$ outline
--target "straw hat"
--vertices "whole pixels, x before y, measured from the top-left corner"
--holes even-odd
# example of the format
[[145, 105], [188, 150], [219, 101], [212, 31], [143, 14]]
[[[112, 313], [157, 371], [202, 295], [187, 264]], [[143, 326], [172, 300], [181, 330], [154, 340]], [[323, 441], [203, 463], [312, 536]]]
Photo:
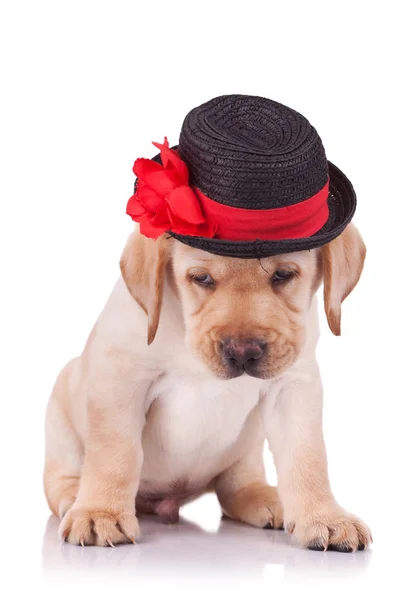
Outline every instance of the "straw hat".
[[178, 146], [170, 148], [166, 137], [163, 144], [154, 144], [161, 152], [152, 159], [138, 158], [132, 168], [137, 177], [134, 194], [128, 201], [127, 212], [139, 224], [142, 234], [154, 239], [166, 232], [183, 243], [215, 254], [244, 258], [257, 258], [322, 246], [338, 236], [353, 217], [356, 205], [356, 195], [350, 182], [338, 168], [328, 161], [319, 135], [307, 119], [292, 109], [266, 98], [241, 95], [228, 95], [216, 98], [190, 111], [184, 120]]

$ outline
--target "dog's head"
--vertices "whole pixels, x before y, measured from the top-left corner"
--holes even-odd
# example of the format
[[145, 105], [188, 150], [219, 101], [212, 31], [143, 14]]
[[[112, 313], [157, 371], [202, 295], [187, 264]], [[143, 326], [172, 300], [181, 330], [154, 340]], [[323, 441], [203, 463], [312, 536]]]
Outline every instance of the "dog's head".
[[279, 375], [295, 361], [306, 339], [307, 314], [314, 295], [323, 279], [325, 311], [330, 328], [335, 335], [340, 335], [341, 303], [356, 285], [362, 272], [366, 250], [360, 234], [351, 223], [338, 238], [320, 249], [298, 252], [260, 259], [245, 259], [222, 257], [192, 248], [166, 236], [154, 241], [135, 234], [130, 238], [121, 260], [121, 270], [128, 289], [149, 316], [148, 343], [152, 342], [156, 334], [161, 310], [165, 273], [171, 278], [172, 285], [181, 303], [187, 344], [219, 378], [233, 378], [246, 373], [257, 378], [269, 378]]

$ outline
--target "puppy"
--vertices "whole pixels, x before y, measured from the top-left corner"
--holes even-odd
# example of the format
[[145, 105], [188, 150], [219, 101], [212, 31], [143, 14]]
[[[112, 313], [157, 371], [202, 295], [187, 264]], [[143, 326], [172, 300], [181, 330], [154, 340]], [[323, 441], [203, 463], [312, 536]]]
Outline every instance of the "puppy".
[[[51, 510], [61, 518], [60, 533], [62, 539], [74, 544], [107, 546], [136, 540], [140, 533], [136, 514], [155, 513], [165, 522], [177, 522], [181, 505], [208, 491], [216, 491], [224, 515], [260, 528], [286, 528], [304, 546], [317, 550], [353, 551], [366, 548], [372, 539], [366, 524], [337, 504], [330, 489], [322, 430], [322, 388], [315, 353], [319, 332], [315, 292], [323, 280], [325, 312], [332, 332], [339, 336], [341, 303], [359, 281], [365, 257], [365, 246], [357, 230], [351, 223], [337, 239], [317, 250], [297, 252], [258, 260], [222, 257], [189, 247], [165, 235], [154, 242], [134, 232], [129, 239], [120, 262], [122, 274], [91, 333], [82, 355], [68, 363], [60, 374], [50, 397], [46, 419], [45, 493]], [[278, 476], [278, 489], [267, 485], [263, 461], [263, 446], [266, 438], [273, 454]]]

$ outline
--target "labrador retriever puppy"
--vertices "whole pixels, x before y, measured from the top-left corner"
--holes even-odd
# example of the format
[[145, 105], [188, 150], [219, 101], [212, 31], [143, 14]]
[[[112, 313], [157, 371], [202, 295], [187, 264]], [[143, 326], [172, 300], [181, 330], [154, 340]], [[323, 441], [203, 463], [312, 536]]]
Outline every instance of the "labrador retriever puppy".
[[[317, 550], [353, 551], [366, 548], [372, 540], [369, 530], [359, 518], [345, 511], [335, 500], [329, 484], [322, 428], [322, 387], [314, 350], [319, 336], [316, 291], [323, 280], [325, 312], [333, 334], [340, 335], [341, 304], [359, 280], [365, 257], [365, 246], [356, 228], [351, 223], [338, 238], [321, 248], [260, 259], [243, 259], [218, 256], [188, 246], [165, 235], [154, 241], [134, 232], [129, 239], [120, 262], [122, 274], [92, 331], [81, 356], [73, 359], [60, 373], [49, 402], [46, 421], [45, 493], [51, 510], [62, 519], [59, 532], [63, 540], [75, 544], [104, 546], [136, 541], [139, 535], [138, 513], [154, 513], [166, 522], [178, 521], [180, 506], [208, 491], [216, 492], [224, 515], [259, 528], [286, 528], [304, 546]], [[267, 484], [262, 454], [266, 438], [272, 451], [278, 475], [278, 489]]]

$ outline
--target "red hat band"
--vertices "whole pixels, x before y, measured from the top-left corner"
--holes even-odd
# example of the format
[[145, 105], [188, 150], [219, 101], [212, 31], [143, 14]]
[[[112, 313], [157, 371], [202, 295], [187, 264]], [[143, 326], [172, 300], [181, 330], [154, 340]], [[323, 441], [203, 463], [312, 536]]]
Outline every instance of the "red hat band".
[[163, 144], [153, 143], [160, 151], [162, 165], [150, 159], [139, 158], [135, 162], [133, 170], [138, 179], [135, 192], [128, 202], [126, 213], [140, 224], [140, 232], [147, 237], [155, 239], [167, 231], [177, 234], [224, 240], [246, 241], [296, 239], [310, 237], [321, 229], [328, 220], [329, 212], [328, 202], [329, 190], [329, 177], [322, 189], [314, 195], [295, 204], [278, 208], [262, 209], [248, 209], [229, 206], [216, 201], [208, 197], [197, 188], [189, 186], [189, 171], [186, 164], [175, 150], [170, 148], [166, 137]]

